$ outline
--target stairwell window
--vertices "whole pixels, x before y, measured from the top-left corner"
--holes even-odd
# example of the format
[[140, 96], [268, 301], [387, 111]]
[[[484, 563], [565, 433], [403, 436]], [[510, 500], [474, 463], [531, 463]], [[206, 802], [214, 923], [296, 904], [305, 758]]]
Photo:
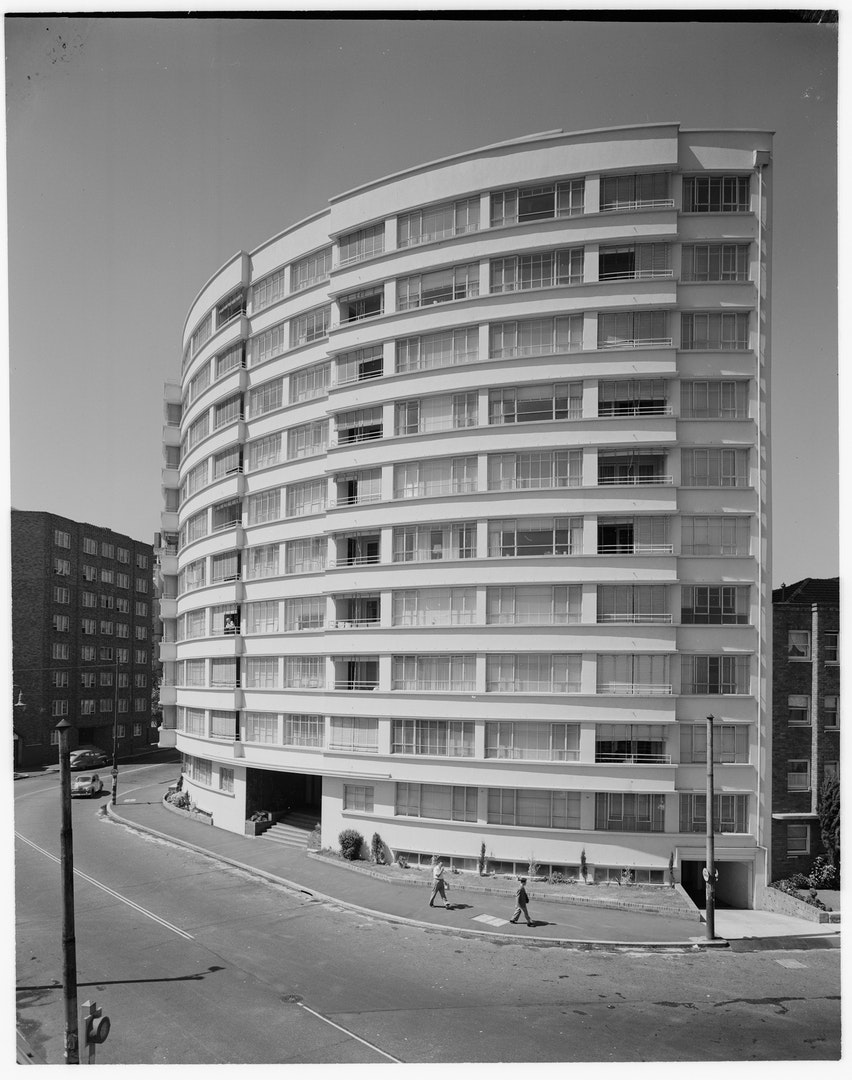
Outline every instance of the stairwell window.
[[537, 220], [582, 214], [584, 210], [585, 178], [561, 181], [561, 182], [507, 189], [490, 193], [491, 226], [495, 227]]
[[681, 314], [681, 349], [686, 350], [721, 351], [747, 350], [749, 346], [749, 312], [712, 312], [708, 313]]
[[683, 176], [683, 212], [688, 213], [746, 212], [750, 210], [750, 175]]
[[582, 283], [584, 271], [584, 248], [578, 247], [547, 252], [493, 259], [490, 263], [490, 293], [502, 293]]

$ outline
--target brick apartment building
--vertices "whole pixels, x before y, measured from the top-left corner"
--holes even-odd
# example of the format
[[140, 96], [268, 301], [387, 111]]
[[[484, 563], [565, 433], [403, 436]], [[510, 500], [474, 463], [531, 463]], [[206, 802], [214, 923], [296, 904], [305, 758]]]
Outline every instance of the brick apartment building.
[[156, 743], [151, 704], [153, 672], [152, 612], [153, 547], [102, 527], [76, 522], [47, 512], [11, 510], [11, 557], [14, 766], [25, 767], [57, 761], [57, 725], [63, 718], [71, 723], [70, 746], [95, 745], [111, 753], [115, 737], [119, 757]]
[[838, 646], [839, 626], [839, 578], [809, 578], [773, 590], [773, 712], [771, 881], [809, 871], [816, 856], [823, 853], [817, 809], [820, 786], [826, 776], [838, 773], [840, 757], [839, 712], [840, 675]]

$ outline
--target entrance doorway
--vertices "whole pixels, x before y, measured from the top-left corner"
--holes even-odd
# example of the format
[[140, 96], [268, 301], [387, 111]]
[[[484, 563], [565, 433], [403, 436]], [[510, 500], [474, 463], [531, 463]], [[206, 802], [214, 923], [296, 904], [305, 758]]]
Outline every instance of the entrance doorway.
[[[715, 899], [717, 907], [750, 909], [749, 864], [745, 862], [719, 861], [715, 863], [718, 874]], [[683, 860], [681, 866], [681, 883], [686, 892], [699, 909], [704, 910], [706, 905], [706, 888], [702, 873], [703, 868], [706, 864], [704, 860]]]
[[321, 811], [322, 777], [315, 775], [282, 772], [249, 768], [246, 777], [246, 817], [257, 811], [268, 811], [274, 813], [286, 813], [297, 811], [310, 813], [318, 817]]

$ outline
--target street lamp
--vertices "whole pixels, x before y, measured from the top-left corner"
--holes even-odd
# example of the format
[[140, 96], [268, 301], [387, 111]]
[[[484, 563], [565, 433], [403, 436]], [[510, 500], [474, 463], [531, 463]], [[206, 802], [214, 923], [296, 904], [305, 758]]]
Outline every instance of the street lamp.
[[62, 945], [63, 991], [65, 1024], [64, 1037], [64, 1063], [70, 1065], [79, 1063], [79, 1051], [77, 1011], [77, 989], [76, 944], [74, 910], [73, 849], [71, 803], [70, 756], [68, 740], [69, 721], [62, 719], [56, 727], [59, 734], [60, 789], [61, 819], [60, 851], [62, 898]]
[[706, 865], [703, 872], [705, 882], [706, 916], [706, 938], [712, 941], [715, 937], [715, 890], [717, 875], [714, 863], [714, 830], [713, 815], [714, 793], [714, 763], [713, 728], [714, 714], [706, 716], [707, 723], [706, 746], [707, 777], [706, 782]]

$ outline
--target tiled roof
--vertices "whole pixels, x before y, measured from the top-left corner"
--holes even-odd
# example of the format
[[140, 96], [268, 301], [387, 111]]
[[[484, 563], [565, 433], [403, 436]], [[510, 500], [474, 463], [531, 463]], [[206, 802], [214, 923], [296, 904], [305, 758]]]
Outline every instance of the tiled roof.
[[772, 603], [805, 604], [821, 603], [839, 605], [839, 577], [832, 578], [805, 578], [791, 585], [783, 585], [772, 592]]

